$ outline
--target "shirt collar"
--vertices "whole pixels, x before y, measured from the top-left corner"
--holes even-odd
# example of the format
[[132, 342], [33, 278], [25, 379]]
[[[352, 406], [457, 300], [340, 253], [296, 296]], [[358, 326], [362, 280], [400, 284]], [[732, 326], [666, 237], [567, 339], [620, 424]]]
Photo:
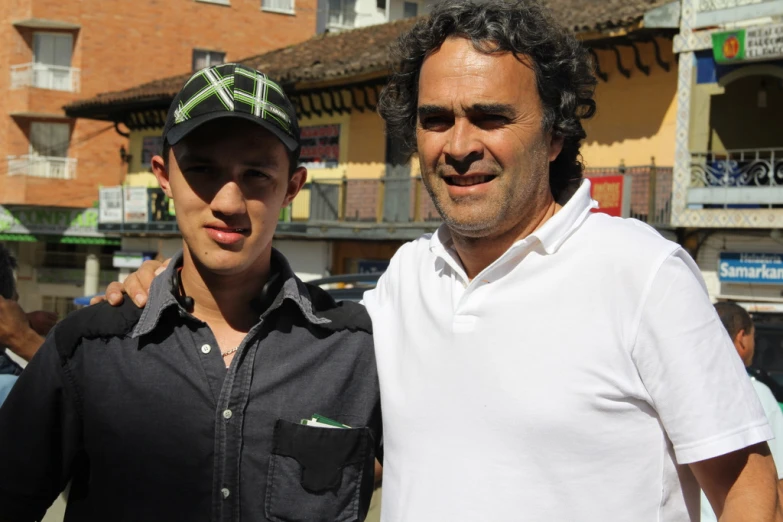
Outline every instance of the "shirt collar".
[[[281, 306], [285, 300], [290, 300], [295, 304], [306, 320], [313, 324], [321, 325], [331, 323], [328, 318], [316, 316], [310, 296], [305, 285], [293, 272], [287, 260], [280, 252], [273, 248], [271, 255], [271, 275], [259, 298], [270, 303], [264, 310], [262, 316]], [[182, 249], [172, 257], [165, 271], [155, 278], [150, 288], [148, 301], [132, 334], [134, 338], [150, 333], [157, 327], [164, 312], [172, 307], [177, 307], [183, 314], [187, 312], [177, 297], [178, 293], [177, 271], [182, 264], [183, 258]]]
[[[524, 244], [528, 245], [531, 237], [538, 240], [547, 254], [554, 254], [568, 238], [586, 219], [593, 208], [598, 208], [598, 203], [591, 198], [591, 187], [589, 179], [583, 179], [578, 188], [562, 208], [539, 228], [528, 236], [514, 243], [508, 250], [511, 251]], [[461, 266], [457, 253], [453, 246], [453, 239], [445, 223], [431, 236], [429, 245], [430, 251], [441, 257], [448, 257], [455, 261]]]

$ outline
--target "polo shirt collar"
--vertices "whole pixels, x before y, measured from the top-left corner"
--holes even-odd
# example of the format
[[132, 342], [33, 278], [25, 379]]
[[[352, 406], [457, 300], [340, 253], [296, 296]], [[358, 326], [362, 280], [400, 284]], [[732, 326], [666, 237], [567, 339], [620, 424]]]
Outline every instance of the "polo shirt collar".
[[[293, 272], [287, 260], [280, 252], [273, 248], [271, 256], [271, 275], [259, 298], [269, 300], [269, 295], [274, 294], [274, 298], [262, 314], [263, 315], [281, 306], [285, 300], [290, 300], [295, 304], [306, 320], [313, 324], [320, 325], [331, 323], [328, 318], [316, 316], [310, 296], [305, 285]], [[172, 307], [176, 307], [182, 312], [187, 312], [177, 298], [178, 293], [177, 272], [183, 261], [183, 254], [181, 249], [172, 258], [165, 271], [155, 278], [150, 288], [148, 301], [132, 334], [134, 338], [150, 333], [157, 327], [164, 312]]]
[[[589, 215], [591, 210], [598, 207], [598, 203], [591, 198], [590, 181], [583, 178], [579, 187], [561, 209], [538, 229], [525, 238], [516, 241], [509, 249], [507, 253], [515, 250], [521, 246], [530, 244], [530, 237], [538, 240], [547, 254], [554, 254], [570, 236], [572, 232], [578, 228]], [[447, 257], [456, 262], [461, 266], [461, 262], [453, 246], [453, 241], [451, 234], [446, 225], [441, 225], [431, 237], [429, 247], [431, 252], [441, 257]]]

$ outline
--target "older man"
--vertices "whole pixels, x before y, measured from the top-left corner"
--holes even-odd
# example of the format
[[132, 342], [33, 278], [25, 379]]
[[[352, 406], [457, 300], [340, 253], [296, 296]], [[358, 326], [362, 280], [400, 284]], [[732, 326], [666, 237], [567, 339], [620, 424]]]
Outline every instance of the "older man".
[[[583, 181], [578, 149], [585, 136], [581, 121], [595, 112], [593, 69], [585, 49], [533, 1], [467, 1], [441, 3], [400, 39], [397, 50], [400, 67], [382, 96], [380, 111], [392, 133], [418, 155], [424, 181], [445, 223], [437, 232], [401, 247], [377, 288], [364, 296], [373, 323], [384, 419], [384, 491], [382, 520], [386, 522], [451, 521], [698, 521], [700, 485], [722, 520], [779, 521], [775, 468], [766, 442], [772, 435], [762, 409], [709, 300], [696, 265], [681, 248], [639, 222], [594, 214], [589, 181]], [[129, 280], [125, 290], [135, 297], [152, 272], [149, 264], [143, 276]]]

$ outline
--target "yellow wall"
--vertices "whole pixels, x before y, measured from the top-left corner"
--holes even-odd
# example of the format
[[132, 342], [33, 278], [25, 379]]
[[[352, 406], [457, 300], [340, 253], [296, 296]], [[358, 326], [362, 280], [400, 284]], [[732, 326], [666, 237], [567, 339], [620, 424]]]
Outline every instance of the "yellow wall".
[[650, 68], [650, 76], [645, 76], [635, 65], [633, 50], [629, 47], [620, 47], [623, 66], [631, 71], [630, 78], [626, 78], [618, 71], [614, 51], [597, 50], [601, 71], [608, 73], [608, 82], [599, 81], [595, 96], [597, 107], [596, 115], [585, 123], [587, 138], [581, 147], [586, 167], [603, 167], [619, 165], [622, 160], [626, 166], [650, 164], [652, 156], [658, 166], [672, 166], [674, 161], [676, 118], [677, 65], [673, 57], [671, 40], [658, 39], [663, 61], [668, 62], [670, 67], [669, 72], [664, 71], [655, 61], [654, 49], [652, 43], [638, 43], [642, 63]]

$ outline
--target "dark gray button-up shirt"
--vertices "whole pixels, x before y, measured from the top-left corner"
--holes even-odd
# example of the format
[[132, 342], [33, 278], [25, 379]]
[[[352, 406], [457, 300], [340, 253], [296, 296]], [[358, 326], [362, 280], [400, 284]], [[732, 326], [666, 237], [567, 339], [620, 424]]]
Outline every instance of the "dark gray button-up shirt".
[[[147, 307], [141, 312], [128, 301], [117, 309], [102, 303], [76, 312], [57, 325], [18, 382], [0, 411], [0, 520], [7, 522], [39, 520], [56, 495], [72, 480], [65, 521], [287, 521], [291, 520], [348, 521], [364, 519], [372, 490], [373, 463], [381, 436], [379, 393], [369, 318], [361, 305], [334, 302], [324, 291], [298, 281], [281, 254], [273, 252], [273, 280], [258, 301], [259, 319], [240, 346], [228, 369], [209, 326], [187, 313], [176, 294], [175, 262], [153, 283]], [[317, 428], [300, 424], [300, 420], [318, 413], [347, 425], [350, 429]]]

